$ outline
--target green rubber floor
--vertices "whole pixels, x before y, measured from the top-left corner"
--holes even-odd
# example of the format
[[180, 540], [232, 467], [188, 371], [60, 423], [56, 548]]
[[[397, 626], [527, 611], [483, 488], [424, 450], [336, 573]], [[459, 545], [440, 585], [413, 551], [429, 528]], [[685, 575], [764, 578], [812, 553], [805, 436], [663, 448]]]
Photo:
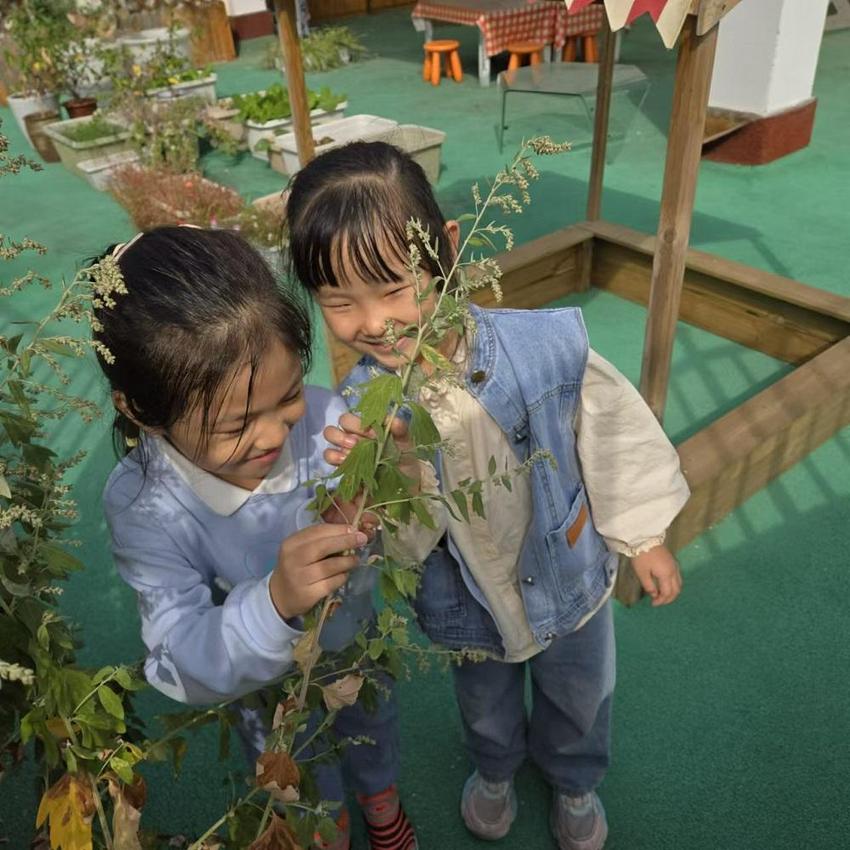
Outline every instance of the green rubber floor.
[[[610, 816], [610, 850], [789, 850], [850, 847], [849, 657], [845, 592], [850, 556], [850, 434], [846, 429], [680, 553], [686, 586], [679, 602], [663, 610], [617, 608], [619, 680], [614, 720], [614, 763], [601, 793]], [[348, 93], [349, 113], [368, 113], [447, 131], [437, 195], [450, 216], [467, 210], [470, 185], [495, 173], [522, 137], [542, 133], [576, 141], [574, 152], [544, 161], [533, 207], [513, 222], [521, 242], [583, 218], [589, 160], [587, 127], [577, 105], [561, 99], [514, 98], [502, 156], [496, 146], [498, 91], [477, 86], [475, 31], [445, 26], [439, 33], [460, 39], [466, 79], [434, 88], [421, 82], [421, 45], [404, 9], [348, 20], [373, 52], [367, 61], [308, 79]], [[850, 31], [825, 35], [815, 88], [819, 108], [811, 146], [768, 166], [745, 168], [705, 162], [701, 169], [692, 233], [693, 246], [849, 296], [847, 195], [850, 184]], [[86, 571], [67, 586], [62, 609], [82, 628], [84, 664], [131, 661], [142, 654], [134, 599], [113, 573], [99, 496], [114, 459], [108, 436], [108, 417], [96, 428], [65, 420], [53, 437], [60, 452], [86, 448], [88, 456], [74, 474]], [[467, 835], [458, 814], [458, 796], [468, 768], [448, 675], [434, 669], [400, 684], [404, 748], [402, 790], [424, 850], [463, 850], [484, 845]], [[1, 182], [0, 232], [37, 237], [50, 251], [31, 265], [56, 280], [71, 275], [82, 259], [133, 233], [127, 217], [109, 196], [97, 193], [58, 164]], [[645, 18], [623, 40], [621, 61], [640, 65], [653, 84], [641, 115], [627, 99], [615, 99], [612, 121], [632, 128], [605, 172], [604, 217], [652, 234], [656, 228], [674, 62]], [[785, 373], [787, 365], [684, 325], [677, 335], [666, 425], [674, 440], [689, 435]], [[231, 791], [227, 771], [243, 768], [236, 754], [224, 765], [217, 763], [214, 735], [194, 738], [179, 782], [164, 768], [148, 770], [149, 798], [142, 824], [168, 833], [197, 833], [219, 817]], [[594, 347], [636, 381], [639, 370], [645, 315], [643, 308], [593, 291], [581, 299]], [[554, 847], [547, 828], [548, 790], [530, 765], [518, 776], [519, 816], [503, 847], [539, 850]], [[0, 833], [11, 850], [28, 848], [37, 804], [35, 773], [24, 767], [0, 784]], [[207, 175], [254, 197], [282, 188], [282, 178], [257, 160], [210, 154], [202, 162]], [[221, 95], [262, 87], [277, 76], [261, 67], [264, 41], [247, 42], [238, 61], [217, 67]], [[2, 303], [2, 322], [38, 316], [48, 300], [39, 290], [24, 304]], [[80, 365], [72, 388], [108, 402], [105, 389], [92, 364]], [[145, 692], [138, 705], [147, 720], [170, 707], [166, 699]], [[0, 109], [5, 129], [17, 151], [24, 145], [8, 110]], [[330, 375], [321, 350], [312, 379], [327, 385]]]

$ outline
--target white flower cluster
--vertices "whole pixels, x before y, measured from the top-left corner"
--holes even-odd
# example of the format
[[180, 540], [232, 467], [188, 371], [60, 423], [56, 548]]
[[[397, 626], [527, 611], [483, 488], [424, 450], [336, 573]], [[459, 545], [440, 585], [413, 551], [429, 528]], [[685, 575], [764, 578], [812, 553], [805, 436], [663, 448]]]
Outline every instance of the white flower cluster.
[[21, 682], [24, 686], [31, 686], [35, 680], [35, 674], [33, 670], [24, 667], [16, 663], [12, 663], [0, 660], [0, 681], [4, 680], [12, 682], [17, 681]]

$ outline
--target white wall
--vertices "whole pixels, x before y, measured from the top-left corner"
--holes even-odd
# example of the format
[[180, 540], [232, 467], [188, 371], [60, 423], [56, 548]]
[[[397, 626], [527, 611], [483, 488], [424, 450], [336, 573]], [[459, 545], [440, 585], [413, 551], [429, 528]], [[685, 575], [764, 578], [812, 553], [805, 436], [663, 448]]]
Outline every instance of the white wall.
[[229, 16], [235, 16], [242, 15], [266, 10], [266, 5], [265, 0], [224, 0]]
[[743, 0], [721, 21], [709, 103], [713, 107], [764, 115], [772, 114], [801, 103], [811, 97], [826, 13], [829, 0]]

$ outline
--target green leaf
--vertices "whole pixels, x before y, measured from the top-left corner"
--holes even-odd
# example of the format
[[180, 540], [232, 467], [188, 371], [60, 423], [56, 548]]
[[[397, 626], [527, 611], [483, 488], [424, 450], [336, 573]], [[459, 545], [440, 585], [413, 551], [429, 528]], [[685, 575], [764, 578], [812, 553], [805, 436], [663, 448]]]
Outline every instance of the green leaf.
[[436, 525], [431, 515], [423, 503], [423, 500], [415, 498], [410, 501], [410, 505], [417, 518], [423, 525], [432, 530], [436, 529]]
[[371, 490], [377, 487], [374, 475], [378, 448], [377, 444], [374, 440], [364, 439], [355, 445], [339, 468], [341, 475], [337, 493], [342, 501], [350, 501], [357, 495], [364, 486]]
[[39, 645], [46, 651], [49, 649], [50, 637], [46, 624], [42, 623], [38, 628], [36, 633], [36, 637]]
[[10, 354], [15, 354], [22, 337], [21, 333], [17, 335], [9, 338], [0, 338], [0, 345]]
[[364, 431], [370, 428], [382, 429], [383, 425], [392, 405], [400, 405], [402, 400], [402, 382], [399, 376], [391, 374], [377, 376], [362, 385], [362, 393], [356, 409], [361, 414], [361, 424]]
[[427, 446], [436, 444], [441, 441], [441, 436], [428, 411], [422, 405], [412, 402], [407, 404], [412, 414], [409, 429], [410, 436], [416, 446]]
[[116, 756], [111, 759], [109, 763], [111, 767], [122, 781], [127, 784], [132, 784], [134, 780], [134, 777], [132, 769], [128, 762], [122, 758]]
[[399, 603], [403, 599], [396, 586], [395, 577], [387, 572], [381, 572], [379, 580], [379, 588], [384, 601], [389, 604]]
[[104, 685], [98, 688], [97, 694], [100, 701], [106, 711], [114, 717], [120, 720], [124, 720], [124, 710], [121, 698], [110, 688]]
[[15, 445], [20, 445], [27, 442], [32, 436], [36, 429], [36, 426], [34, 422], [22, 416], [3, 410], [0, 414], [0, 421], [10, 441]]
[[482, 518], [486, 518], [484, 508], [481, 492], [477, 491], [472, 494], [472, 507], [475, 514]]
[[374, 661], [378, 660], [385, 650], [385, 642], [379, 638], [374, 638], [369, 641], [368, 656]]
[[491, 456], [489, 460], [488, 467], [488, 472], [490, 476], [495, 475], [497, 469], [497, 465], [495, 457]]
[[451, 492], [451, 496], [458, 508], [458, 509], [466, 522], [470, 522], [470, 517], [466, 494], [461, 489], [456, 489]]
[[63, 575], [68, 572], [81, 570], [85, 567], [80, 560], [70, 554], [65, 550], [54, 544], [44, 544], [39, 548], [48, 568], [56, 575]]
[[76, 757], [70, 747], [67, 747], [64, 751], [64, 755], [67, 771], [67, 772], [72, 774], [77, 772], [77, 762]]
[[336, 823], [332, 818], [326, 817], [319, 819], [316, 829], [323, 841], [327, 844], [331, 844], [337, 836], [338, 830]]
[[436, 349], [427, 344], [423, 343], [421, 347], [421, 352], [423, 357], [427, 362], [436, 367], [439, 371], [446, 372], [451, 372], [453, 369], [451, 362]]

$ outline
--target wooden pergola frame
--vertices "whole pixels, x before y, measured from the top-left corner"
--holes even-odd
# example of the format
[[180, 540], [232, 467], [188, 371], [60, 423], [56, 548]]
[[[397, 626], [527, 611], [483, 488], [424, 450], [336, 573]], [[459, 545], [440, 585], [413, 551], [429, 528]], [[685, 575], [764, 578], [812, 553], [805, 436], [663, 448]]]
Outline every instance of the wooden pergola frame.
[[[503, 269], [503, 307], [534, 308], [593, 286], [648, 306], [640, 391], [660, 421], [665, 407], [676, 323], [681, 320], [794, 365], [796, 369], [678, 445], [683, 469], [693, 494], [671, 529], [667, 540], [673, 550], [683, 547], [850, 422], [850, 300], [792, 280], [688, 248], [690, 229], [719, 21], [740, 0], [694, 0], [680, 36], [658, 230], [654, 237], [602, 220], [600, 214], [614, 63], [614, 38], [606, 20], [603, 28], [586, 221], [549, 234], [498, 258]], [[339, 379], [352, 364], [352, 351], [329, 339], [334, 376]], [[617, 595], [623, 602], [634, 602], [641, 594], [632, 570], [621, 569]], [[488, 292], [476, 299], [485, 305], [495, 306]]]

